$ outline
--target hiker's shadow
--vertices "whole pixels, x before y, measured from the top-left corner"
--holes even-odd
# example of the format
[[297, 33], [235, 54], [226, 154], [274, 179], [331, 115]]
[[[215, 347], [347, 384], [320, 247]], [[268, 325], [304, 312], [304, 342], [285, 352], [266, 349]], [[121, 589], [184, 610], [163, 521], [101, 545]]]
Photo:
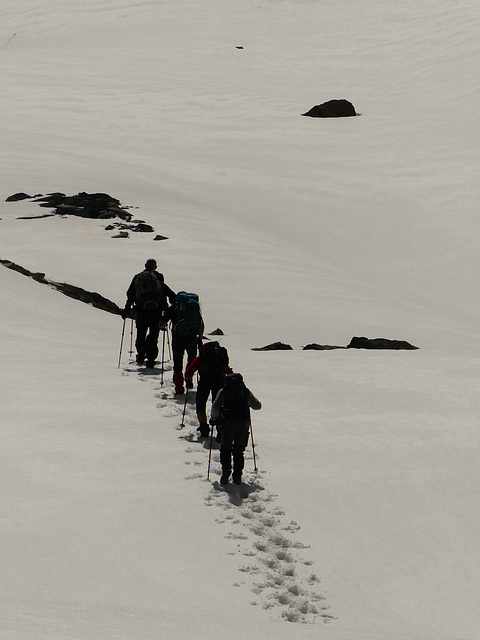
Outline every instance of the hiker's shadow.
[[212, 484], [215, 490], [223, 492], [227, 494], [230, 503], [236, 506], [241, 506], [244, 500], [248, 498], [253, 493], [264, 489], [254, 480], [247, 483], [242, 482], [240, 485], [230, 483], [224, 486], [215, 480]]

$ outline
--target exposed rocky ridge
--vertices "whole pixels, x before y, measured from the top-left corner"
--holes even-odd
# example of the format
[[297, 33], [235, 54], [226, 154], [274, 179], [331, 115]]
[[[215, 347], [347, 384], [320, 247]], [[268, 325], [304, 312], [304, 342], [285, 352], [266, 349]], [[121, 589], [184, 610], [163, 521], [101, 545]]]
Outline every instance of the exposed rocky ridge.
[[[22, 216], [17, 219], [37, 219], [54, 215], [71, 215], [85, 218], [100, 219], [113, 219], [118, 218], [123, 222], [112, 222], [106, 227], [107, 231], [119, 229], [119, 234], [111, 237], [124, 238], [129, 238], [129, 232], [153, 233], [155, 228], [141, 220], [134, 220], [129, 210], [133, 207], [122, 205], [119, 200], [105, 193], [91, 193], [81, 192], [72, 196], [68, 196], [60, 192], [51, 193], [46, 195], [38, 194], [31, 196], [23, 192], [19, 192], [6, 198], [6, 202], [16, 202], [28, 199], [46, 208], [54, 209], [54, 213], [35, 216]], [[158, 240], [168, 239], [164, 236], [158, 235], [153, 239]]]
[[87, 291], [80, 287], [66, 283], [60, 283], [46, 278], [44, 273], [38, 272], [32, 272], [27, 269], [8, 260], [0, 259], [0, 264], [21, 274], [31, 278], [38, 282], [49, 286], [69, 297], [77, 300], [113, 314], [119, 315], [123, 312], [116, 304], [98, 293]]

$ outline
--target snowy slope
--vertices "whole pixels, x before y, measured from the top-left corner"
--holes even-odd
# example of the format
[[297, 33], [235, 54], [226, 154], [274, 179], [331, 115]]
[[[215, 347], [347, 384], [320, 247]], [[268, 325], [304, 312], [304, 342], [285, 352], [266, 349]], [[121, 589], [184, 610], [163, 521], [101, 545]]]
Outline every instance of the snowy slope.
[[[2, 565], [0, 629], [4, 638], [225, 638], [318, 638], [477, 638], [479, 625], [478, 323], [478, 131], [479, 8], [476, 3], [285, 2], [169, 2], [25, 0], [22, 5], [4, 0], [0, 30], [2, 105], [1, 201], [13, 193], [108, 191], [169, 239], [155, 244], [147, 233], [116, 241], [101, 221], [61, 218], [18, 220], [45, 212], [34, 203], [0, 203], [0, 258], [100, 293], [122, 305], [129, 281], [149, 256], [156, 257], [170, 287], [199, 292], [208, 331], [221, 326], [232, 363], [263, 403], [253, 422], [259, 474], [255, 474], [249, 448], [244, 495], [226, 495], [206, 480], [208, 448], [196, 440], [193, 404], [187, 406], [185, 428], [179, 429], [184, 405], [172, 398], [170, 362], [162, 384], [160, 369], [148, 376], [129, 362], [129, 329], [127, 325], [121, 368], [117, 368], [122, 322], [0, 266], [2, 301]], [[407, 340], [421, 348], [412, 352], [301, 351], [308, 342], [345, 346], [354, 335]], [[342, 96], [353, 101], [361, 117], [320, 121], [299, 116], [314, 104]], [[250, 349], [278, 340], [292, 344], [292, 352], [260, 353]], [[218, 451], [214, 449], [211, 480], [218, 479]]]

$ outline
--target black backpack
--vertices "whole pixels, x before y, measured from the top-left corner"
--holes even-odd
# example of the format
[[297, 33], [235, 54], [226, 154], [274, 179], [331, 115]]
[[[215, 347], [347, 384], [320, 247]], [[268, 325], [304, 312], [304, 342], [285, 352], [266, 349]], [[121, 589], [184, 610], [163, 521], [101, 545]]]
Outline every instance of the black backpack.
[[151, 270], [145, 270], [136, 276], [135, 281], [136, 305], [141, 308], [147, 310], [162, 310], [166, 305], [166, 301], [162, 289], [162, 284], [156, 272]]
[[199, 375], [216, 378], [223, 378], [228, 372], [229, 359], [227, 349], [223, 347], [216, 341], [206, 343], [200, 348], [199, 353], [200, 360], [199, 363]]
[[222, 413], [226, 419], [231, 418], [236, 419], [249, 418], [250, 414], [248, 402], [250, 393], [244, 382], [241, 373], [233, 373], [225, 376], [223, 390], [223, 398]]

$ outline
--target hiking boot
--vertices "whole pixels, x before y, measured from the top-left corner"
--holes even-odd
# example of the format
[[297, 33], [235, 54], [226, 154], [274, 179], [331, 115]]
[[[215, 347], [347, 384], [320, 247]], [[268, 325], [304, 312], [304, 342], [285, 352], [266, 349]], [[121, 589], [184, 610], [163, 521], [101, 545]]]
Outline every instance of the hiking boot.
[[144, 363], [145, 357], [143, 355], [139, 354], [137, 354], [136, 358], [136, 362], [137, 364], [142, 365]]
[[183, 395], [184, 393], [184, 388], [182, 387], [176, 387], [175, 390], [174, 395], [178, 396], [179, 395]]
[[201, 422], [198, 428], [197, 429], [200, 433], [201, 438], [202, 437], [208, 437], [210, 433], [210, 429], [208, 423], [206, 422]]
[[186, 389], [193, 389], [193, 380], [191, 379], [185, 379], [185, 383]]
[[153, 360], [148, 360], [146, 363], [146, 367], [149, 368], [154, 368], [155, 365], [155, 361]]
[[232, 478], [233, 483], [237, 485], [239, 485], [242, 483], [241, 476], [242, 475], [234, 474]]
[[220, 479], [220, 484], [223, 485], [227, 485], [230, 475], [229, 471], [228, 473], [222, 473], [222, 475]]

